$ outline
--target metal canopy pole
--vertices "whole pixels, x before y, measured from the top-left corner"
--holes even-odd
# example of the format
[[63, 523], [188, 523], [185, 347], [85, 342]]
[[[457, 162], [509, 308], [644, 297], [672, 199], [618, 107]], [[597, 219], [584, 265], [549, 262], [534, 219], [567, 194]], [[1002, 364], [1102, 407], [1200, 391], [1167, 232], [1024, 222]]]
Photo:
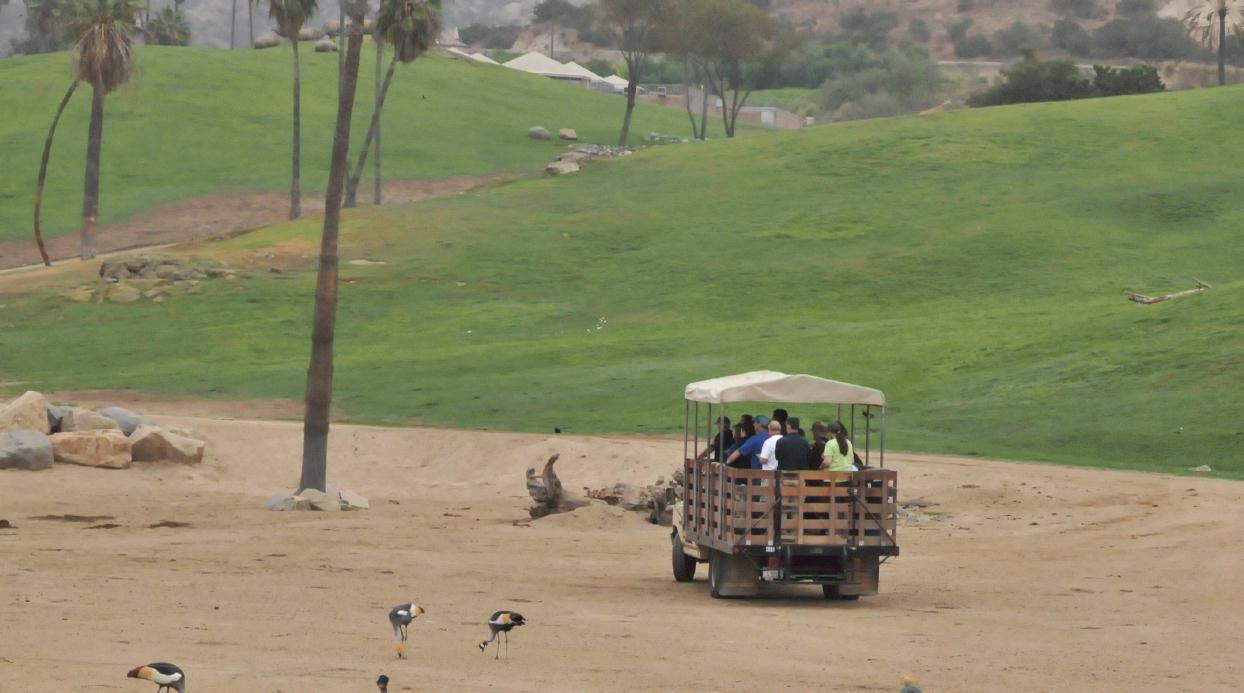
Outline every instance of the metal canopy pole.
[[855, 432], [856, 424], [855, 411], [856, 405], [852, 404], [850, 408], [851, 421], [850, 426], [850, 437], [854, 442], [855, 438]]
[[689, 421], [690, 403], [689, 401], [685, 400], [684, 415], [684, 460], [689, 459], [687, 452], [688, 434]]
[[[718, 435], [718, 460], [723, 463], [726, 461], [724, 447], [724, 435]], [[718, 416], [724, 420], [726, 413], [726, 404], [723, 402]]]
[[699, 450], [698, 445], [698, 401], [695, 404], [695, 411], [693, 419], [693, 443], [692, 452], [698, 457]]
[[706, 435], [706, 448], [711, 444], [711, 426], [713, 407], [712, 403], [709, 403], [707, 408]]
[[866, 428], [866, 445], [865, 466], [869, 466], [870, 462], [870, 454], [871, 412], [871, 408], [869, 405], [865, 405], [864, 415]]
[[880, 445], [879, 443], [880, 451], [880, 467], [884, 468], [885, 435], [885, 419], [886, 407], [883, 405], [881, 410]]

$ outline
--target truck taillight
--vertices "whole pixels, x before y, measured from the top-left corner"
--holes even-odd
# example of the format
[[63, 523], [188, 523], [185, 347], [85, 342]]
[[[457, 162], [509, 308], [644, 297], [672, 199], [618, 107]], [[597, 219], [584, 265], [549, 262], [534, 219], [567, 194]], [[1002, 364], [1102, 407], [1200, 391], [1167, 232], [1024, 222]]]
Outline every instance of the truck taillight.
[[853, 567], [855, 571], [862, 571], [862, 558], [853, 558]]
[[768, 569], [778, 569], [780, 566], [780, 562], [779, 557], [775, 556], [770, 556], [768, 559]]

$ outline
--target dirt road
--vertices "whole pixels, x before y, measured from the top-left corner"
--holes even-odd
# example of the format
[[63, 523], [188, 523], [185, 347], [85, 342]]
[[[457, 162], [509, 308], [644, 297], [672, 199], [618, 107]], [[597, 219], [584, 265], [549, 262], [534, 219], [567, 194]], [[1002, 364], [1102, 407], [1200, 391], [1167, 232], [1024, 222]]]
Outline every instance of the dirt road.
[[[209, 439], [209, 458], [196, 469], [149, 464], [118, 472], [61, 465], [41, 473], [0, 472], [0, 516], [16, 526], [0, 533], [0, 691], [149, 691], [152, 686], [123, 678], [130, 666], [166, 659], [186, 668], [191, 691], [373, 692], [376, 675], [389, 674], [393, 691], [804, 691], [896, 691], [902, 675], [916, 675], [925, 691], [1201, 691], [1233, 689], [1244, 673], [1236, 652], [1244, 632], [1241, 483], [965, 459], [896, 455], [886, 458], [900, 473], [900, 498], [928, 501], [918, 520], [899, 529], [903, 555], [882, 568], [882, 595], [852, 603], [825, 603], [816, 588], [780, 589], [747, 601], [712, 601], [703, 582], [675, 585], [670, 574], [668, 531], [604, 505], [530, 523], [522, 473], [557, 450], [562, 480], [571, 488], [623, 480], [646, 483], [673, 470], [682, 442], [334, 426], [331, 442], [330, 482], [370, 497], [373, 509], [357, 513], [273, 513], [262, 510], [263, 498], [296, 483], [301, 437], [299, 424], [174, 417], [168, 421], [195, 428]], [[489, 613], [502, 607], [524, 612], [531, 624], [512, 633], [509, 660], [495, 661], [474, 648]], [[385, 614], [390, 606], [414, 598], [428, 610], [411, 628], [411, 658], [395, 661]], [[41, 518], [68, 514], [95, 517], [84, 522]]]

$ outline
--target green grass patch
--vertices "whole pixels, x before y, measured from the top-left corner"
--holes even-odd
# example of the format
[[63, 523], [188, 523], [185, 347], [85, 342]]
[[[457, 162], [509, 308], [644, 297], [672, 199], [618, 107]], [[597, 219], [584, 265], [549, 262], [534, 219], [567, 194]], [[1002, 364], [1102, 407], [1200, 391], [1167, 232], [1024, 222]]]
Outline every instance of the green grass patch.
[[[683, 384], [693, 380], [761, 368], [818, 374], [883, 389], [890, 399], [888, 441], [890, 448], [1173, 472], [1208, 463], [1221, 476], [1244, 479], [1244, 314], [1243, 199], [1234, 180], [1244, 141], [1234, 137], [1188, 137], [1188, 123], [1207, 133], [1231, 133], [1244, 101], [1244, 89], [1227, 88], [1159, 95], [965, 111], [926, 117], [859, 122], [739, 140], [660, 148], [591, 166], [576, 176], [530, 181], [408, 207], [348, 213], [342, 255], [386, 260], [387, 265], [343, 266], [335, 377], [338, 411], [353, 420], [582, 433], [651, 433], [681, 430]], [[204, 293], [159, 304], [81, 305], [49, 295], [10, 300], [0, 317], [0, 379], [29, 380], [44, 388], [116, 387], [222, 397], [302, 397], [315, 278], [309, 272], [208, 284]], [[315, 242], [316, 225], [277, 226], [218, 245], [222, 250], [257, 249], [296, 236]], [[1124, 290], [1155, 294], [1190, 287], [1193, 275], [1215, 285], [1204, 295], [1141, 308], [1125, 300]], [[791, 407], [806, 420], [832, 413], [821, 407]]]
[[[291, 49], [287, 45], [263, 51], [232, 51], [139, 45], [135, 79], [106, 100], [101, 171], [101, 221], [118, 221], [151, 206], [193, 196], [233, 190], [288, 189], [292, 133]], [[425, 179], [534, 170], [565, 148], [565, 141], [537, 142], [525, 137], [528, 127], [574, 128], [583, 142], [616, 144], [625, 106], [623, 99], [512, 70], [459, 59], [428, 57], [398, 68], [384, 109], [383, 158], [385, 175], [391, 179]], [[30, 237], [35, 179], [47, 129], [71, 77], [69, 55], [64, 53], [0, 60], [0, 240]], [[73, 233], [79, 229], [90, 96], [90, 88], [79, 88], [59, 125], [50, 163], [44, 209], [45, 236]], [[309, 43], [301, 50], [302, 96], [302, 187], [307, 194], [321, 194], [325, 187], [337, 106], [337, 54], [313, 52]], [[690, 128], [679, 109], [639, 103], [632, 129], [634, 144], [651, 131], [682, 134]], [[354, 145], [359, 147], [371, 117], [375, 52], [370, 42], [364, 46], [354, 118]]]

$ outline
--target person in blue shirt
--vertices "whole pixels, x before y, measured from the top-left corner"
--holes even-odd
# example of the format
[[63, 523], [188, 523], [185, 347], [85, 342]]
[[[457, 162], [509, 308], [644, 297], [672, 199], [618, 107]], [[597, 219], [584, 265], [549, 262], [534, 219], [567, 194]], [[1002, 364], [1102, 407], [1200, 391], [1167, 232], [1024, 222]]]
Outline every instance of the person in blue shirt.
[[760, 469], [760, 464], [758, 455], [768, 437], [766, 433], [768, 428], [769, 418], [763, 415], [755, 417], [753, 422], [755, 433], [734, 450], [727, 459], [726, 466], [748, 469]]

